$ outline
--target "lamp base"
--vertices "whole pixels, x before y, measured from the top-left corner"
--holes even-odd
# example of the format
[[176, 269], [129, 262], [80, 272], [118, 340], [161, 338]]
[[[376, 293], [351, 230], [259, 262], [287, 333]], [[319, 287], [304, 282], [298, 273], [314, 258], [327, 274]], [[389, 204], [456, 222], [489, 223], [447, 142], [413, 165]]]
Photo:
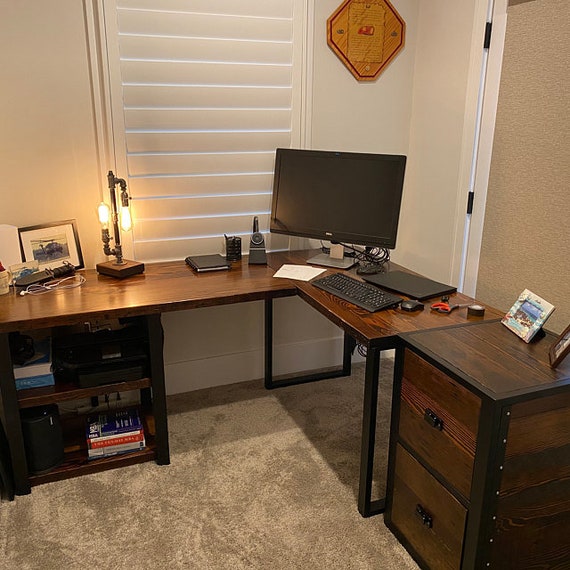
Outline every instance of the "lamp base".
[[144, 263], [128, 260], [124, 260], [124, 263], [120, 265], [113, 261], [96, 264], [96, 269], [99, 274], [121, 279], [145, 272], [144, 271]]

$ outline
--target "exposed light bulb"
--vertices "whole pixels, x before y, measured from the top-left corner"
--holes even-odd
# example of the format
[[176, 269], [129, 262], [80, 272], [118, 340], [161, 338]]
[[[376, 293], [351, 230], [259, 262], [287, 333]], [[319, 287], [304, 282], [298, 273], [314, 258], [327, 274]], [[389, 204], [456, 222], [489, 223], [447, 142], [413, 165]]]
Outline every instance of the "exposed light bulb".
[[132, 221], [129, 207], [124, 205], [121, 209], [120, 215], [121, 229], [124, 231], [130, 231], [132, 228]]
[[98, 215], [100, 223], [105, 227], [107, 227], [109, 223], [110, 217], [110, 208], [106, 203], [102, 202], [101, 202], [98, 207]]

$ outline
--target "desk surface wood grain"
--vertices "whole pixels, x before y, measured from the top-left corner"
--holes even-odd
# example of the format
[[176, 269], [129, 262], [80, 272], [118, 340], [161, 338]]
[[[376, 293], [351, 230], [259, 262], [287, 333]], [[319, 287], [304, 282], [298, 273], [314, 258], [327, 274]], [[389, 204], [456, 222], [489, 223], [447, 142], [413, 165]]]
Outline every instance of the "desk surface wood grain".
[[[127, 317], [298, 295], [305, 301], [364, 345], [382, 348], [393, 348], [397, 334], [414, 331], [500, 318], [504, 315], [492, 307], [487, 307], [484, 317], [468, 317], [466, 309], [460, 309], [446, 315], [429, 311], [429, 300], [424, 311], [412, 313], [394, 309], [371, 313], [315, 287], [310, 282], [296, 281], [272, 277], [274, 273], [283, 263], [303, 264], [314, 251], [268, 253], [268, 265], [248, 265], [247, 258], [233, 264], [230, 270], [195, 274], [183, 261], [147, 264], [144, 273], [121, 280], [97, 274], [93, 269], [79, 271], [87, 280], [81, 287], [56, 291], [40, 295], [20, 295], [14, 291], [0, 297], [0, 332], [50, 327], [77, 323], [82, 315], [103, 319]], [[457, 293], [451, 296], [452, 302], [463, 303], [475, 302], [473, 298]], [[388, 270], [405, 269], [390, 262]], [[356, 276], [354, 269], [349, 274]]]
[[249, 265], [245, 262], [233, 264], [231, 269], [197, 274], [182, 261], [147, 264], [144, 273], [121, 280], [97, 274], [93, 269], [79, 271], [87, 279], [81, 287], [53, 291], [45, 294], [20, 296], [16, 290], [0, 297], [0, 333], [30, 328], [42, 328], [76, 323], [81, 315], [88, 315], [92, 318], [118, 318], [165, 312], [296, 295], [296, 286], [288, 280], [273, 278], [274, 271], [267, 266]]
[[[504, 313], [492, 307], [487, 307], [483, 317], [472, 317], [467, 315], [467, 308], [457, 309], [449, 314], [438, 313], [430, 310], [430, 304], [439, 300], [439, 298], [425, 301], [425, 310], [417, 312], [407, 312], [400, 309], [390, 309], [371, 313], [320, 289], [316, 288], [308, 282], [296, 282], [299, 296], [309, 304], [347, 332], [365, 346], [384, 348], [392, 348], [398, 334], [459, 324], [502, 318]], [[285, 263], [304, 264], [316, 251], [296, 251], [269, 254], [269, 262], [275, 270]], [[452, 304], [478, 303], [474, 299], [458, 292], [449, 297]], [[406, 269], [390, 261], [387, 265], [387, 271], [406, 270]], [[347, 273], [360, 280], [354, 269]], [[340, 270], [327, 268], [327, 274]]]

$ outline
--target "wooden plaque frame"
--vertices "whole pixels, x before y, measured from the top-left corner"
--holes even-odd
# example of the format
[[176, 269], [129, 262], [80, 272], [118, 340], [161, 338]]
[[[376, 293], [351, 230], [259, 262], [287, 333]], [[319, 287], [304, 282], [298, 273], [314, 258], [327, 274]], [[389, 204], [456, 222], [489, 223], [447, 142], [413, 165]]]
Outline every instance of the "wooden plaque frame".
[[327, 42], [329, 46], [337, 55], [357, 80], [363, 81], [375, 80], [405, 45], [405, 23], [388, 0], [346, 0], [330, 17], [327, 21]]

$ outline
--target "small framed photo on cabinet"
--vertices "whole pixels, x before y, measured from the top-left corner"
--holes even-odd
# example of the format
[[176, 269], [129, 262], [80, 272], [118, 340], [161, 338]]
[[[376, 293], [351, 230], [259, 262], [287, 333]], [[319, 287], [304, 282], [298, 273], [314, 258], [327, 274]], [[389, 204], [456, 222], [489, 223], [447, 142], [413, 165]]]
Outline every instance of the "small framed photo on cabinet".
[[569, 325], [556, 340], [551, 347], [549, 352], [550, 366], [555, 369], [568, 355], [570, 352], [570, 325]]
[[526, 288], [519, 296], [517, 300], [501, 321], [504, 325], [521, 338], [528, 344], [545, 323], [555, 308], [554, 306]]

